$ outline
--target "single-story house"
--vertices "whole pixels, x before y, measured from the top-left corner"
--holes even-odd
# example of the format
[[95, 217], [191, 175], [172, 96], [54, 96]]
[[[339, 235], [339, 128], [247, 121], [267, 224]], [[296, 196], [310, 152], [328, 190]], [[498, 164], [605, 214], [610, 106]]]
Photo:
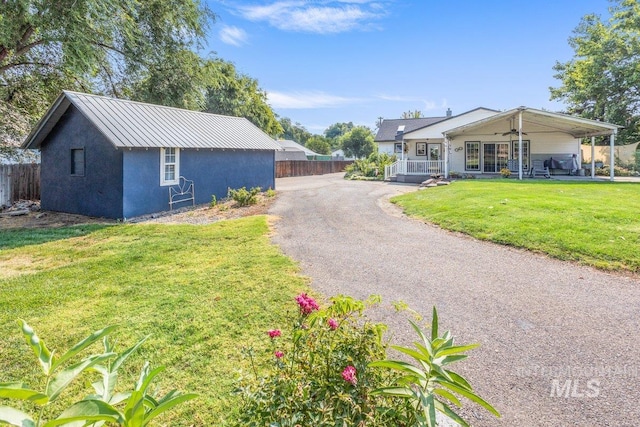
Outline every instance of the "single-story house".
[[228, 188], [254, 187], [275, 188], [275, 151], [281, 149], [275, 141], [246, 119], [205, 113], [68, 91], [64, 91], [57, 99], [25, 140], [21, 147], [41, 150], [41, 209], [101, 217], [123, 219], [163, 211], [190, 204], [209, 202], [214, 195], [218, 198], [226, 197]]
[[[397, 155], [398, 161], [384, 170], [386, 178], [409, 182], [417, 182], [432, 174], [441, 174], [447, 176], [452, 172], [476, 175], [498, 173], [505, 168], [509, 169], [521, 179], [543, 165], [551, 173], [577, 173], [581, 164], [581, 140], [590, 136], [594, 145], [597, 136], [610, 136], [610, 150], [614, 149], [615, 135], [620, 126], [526, 107], [520, 107], [502, 112], [485, 108], [479, 108], [457, 115], [448, 112], [446, 116], [417, 119], [401, 119], [383, 120], [375, 139], [381, 152]], [[613, 180], [613, 163], [610, 172]]]

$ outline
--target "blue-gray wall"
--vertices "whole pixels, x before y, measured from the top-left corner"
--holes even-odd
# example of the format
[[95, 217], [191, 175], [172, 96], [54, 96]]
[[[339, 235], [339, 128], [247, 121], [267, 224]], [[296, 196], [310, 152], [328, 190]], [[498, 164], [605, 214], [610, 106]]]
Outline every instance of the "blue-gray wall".
[[[123, 218], [122, 205], [122, 153], [103, 137], [89, 121], [71, 105], [53, 130], [43, 142], [41, 148], [41, 209], [100, 217]], [[71, 149], [84, 148], [85, 160], [85, 176], [71, 176]]]
[[[196, 204], [209, 203], [213, 194], [219, 199], [226, 197], [228, 188], [253, 187], [260, 186], [264, 191], [270, 187], [275, 189], [275, 151], [237, 150], [209, 150], [181, 149], [180, 154], [180, 175], [195, 182]], [[124, 151], [123, 166], [124, 187], [123, 202], [123, 217], [127, 218], [156, 212], [169, 210], [169, 186], [160, 186], [160, 149], [133, 149]], [[188, 206], [190, 202], [177, 204], [176, 208]]]

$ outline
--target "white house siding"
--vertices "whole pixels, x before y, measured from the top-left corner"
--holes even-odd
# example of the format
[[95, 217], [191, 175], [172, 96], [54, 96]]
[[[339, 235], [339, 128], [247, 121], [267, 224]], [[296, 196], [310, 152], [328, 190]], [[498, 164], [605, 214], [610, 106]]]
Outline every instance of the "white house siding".
[[392, 142], [379, 142], [378, 145], [378, 152], [381, 153], [385, 153], [391, 155], [395, 154], [394, 153], [394, 143]]

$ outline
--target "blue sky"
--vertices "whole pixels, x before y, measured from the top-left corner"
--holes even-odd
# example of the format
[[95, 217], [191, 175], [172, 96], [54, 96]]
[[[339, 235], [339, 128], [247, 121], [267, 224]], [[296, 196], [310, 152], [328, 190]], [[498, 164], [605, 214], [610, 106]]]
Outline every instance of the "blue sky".
[[234, 63], [239, 71], [258, 80], [260, 87], [268, 93], [269, 102], [276, 113], [301, 124], [310, 132], [320, 134], [333, 123], [350, 121], [373, 128], [378, 117], [397, 118], [406, 110], [421, 110], [425, 116], [443, 116], [448, 107], [456, 114], [481, 106], [504, 110], [523, 105], [557, 111], [563, 109], [563, 105], [549, 100], [549, 86], [558, 86], [552, 67], [555, 62], [569, 60], [573, 53], [567, 42], [582, 16], [592, 12], [608, 18], [608, 0], [503, 1], [491, 0], [478, 1], [314, 0], [257, 0], [253, 1], [207, 0], [207, 4], [218, 17], [212, 26], [206, 49], [213, 54]]

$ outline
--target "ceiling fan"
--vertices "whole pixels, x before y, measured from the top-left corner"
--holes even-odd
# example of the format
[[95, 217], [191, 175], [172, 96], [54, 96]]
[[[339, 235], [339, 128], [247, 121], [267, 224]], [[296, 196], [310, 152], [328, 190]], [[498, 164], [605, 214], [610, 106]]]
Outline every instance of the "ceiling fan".
[[[510, 122], [510, 126], [511, 130], [502, 134], [502, 136], [513, 135], [517, 135], [519, 134], [518, 130], [514, 127], [513, 119], [511, 119]], [[522, 131], [522, 135], [527, 135], [527, 133], [523, 132]]]

